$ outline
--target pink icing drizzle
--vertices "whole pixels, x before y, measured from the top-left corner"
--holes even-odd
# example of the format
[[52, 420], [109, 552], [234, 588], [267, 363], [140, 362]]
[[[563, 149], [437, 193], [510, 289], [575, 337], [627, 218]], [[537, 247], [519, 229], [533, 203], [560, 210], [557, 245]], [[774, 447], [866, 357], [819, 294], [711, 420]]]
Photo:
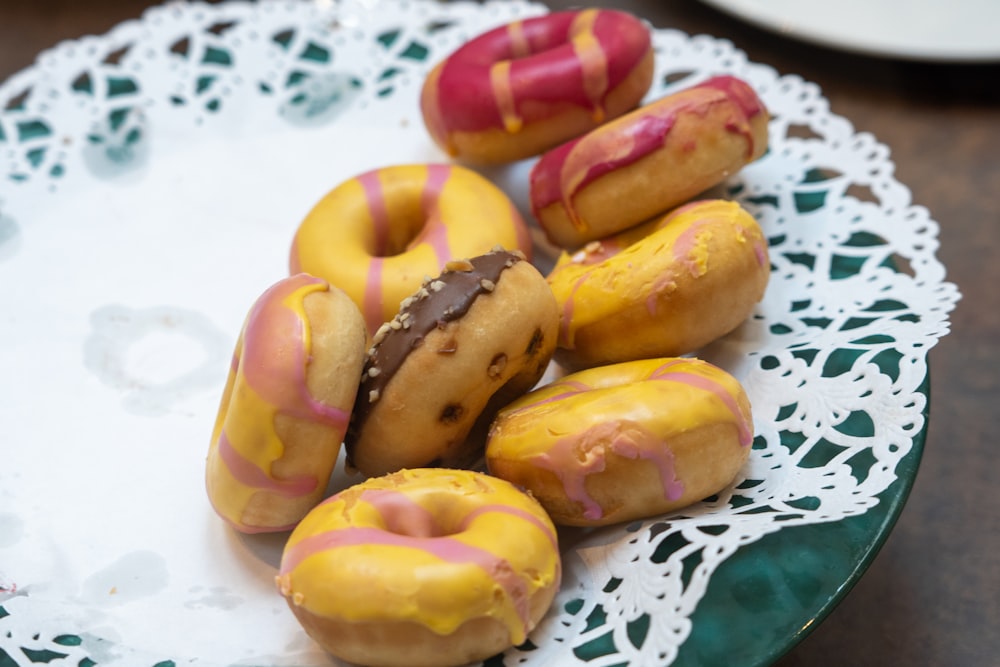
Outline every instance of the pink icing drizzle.
[[[424, 538], [445, 536], [448, 531], [442, 526], [433, 512], [417, 503], [411, 495], [394, 489], [365, 489], [360, 495], [360, 500], [374, 506], [382, 518], [386, 529], [390, 532]], [[458, 532], [466, 531], [476, 518], [484, 514], [493, 513], [501, 513], [510, 515], [533, 524], [542, 531], [553, 545], [557, 548], [557, 538], [554, 532], [536, 516], [525, 510], [514, 506], [499, 504], [485, 504], [475, 508], [464, 516], [458, 526]], [[335, 495], [323, 503], [337, 499]]]
[[412, 497], [400, 491], [389, 489], [365, 489], [360, 496], [360, 500], [374, 506], [383, 519], [386, 530], [393, 533], [425, 538], [443, 536], [446, 532], [432, 512], [414, 501]]
[[740, 79], [732, 76], [716, 76], [707, 80], [700, 85], [704, 87], [713, 88], [723, 92], [738, 105], [746, 118], [752, 118], [765, 111], [762, 102], [750, 86]]
[[342, 430], [346, 428], [349, 414], [336, 406], [328, 405], [314, 398], [307, 387], [306, 376], [309, 359], [303, 338], [306, 326], [300, 314], [286, 304], [301, 288], [313, 285], [325, 290], [330, 287], [324, 280], [305, 274], [297, 274], [278, 283], [267, 290], [251, 309], [243, 334], [243, 349], [240, 367], [247, 385], [266, 401], [276, 407], [278, 412], [297, 418], [321, 423]]
[[357, 177], [363, 188], [369, 212], [373, 223], [374, 247], [371, 253], [373, 255], [366, 278], [364, 294], [362, 300], [362, 312], [369, 332], [374, 332], [385, 319], [383, 312], [382, 283], [383, 259], [388, 250], [389, 218], [381, 183], [376, 169], [362, 174]]
[[442, 219], [438, 203], [446, 183], [451, 174], [451, 166], [438, 164], [432, 164], [427, 166], [428, 175], [421, 193], [421, 209], [425, 218], [425, 222], [419, 233], [408, 245], [408, 250], [427, 242], [435, 252], [437, 265], [441, 270], [453, 255], [448, 238], [447, 227]]
[[538, 400], [524, 404], [508, 414], [515, 414], [547, 404], [561, 400], [571, 396], [590, 391], [592, 388], [580, 382], [572, 381], [557, 381], [548, 386], [549, 391], [550, 389], [566, 387], [566, 389], [543, 399]]
[[[369, 332], [374, 332], [385, 321], [383, 289], [384, 258], [390, 254], [389, 239], [389, 230], [392, 223], [386, 203], [385, 195], [377, 170], [356, 176], [363, 188], [369, 213], [372, 219], [375, 244], [366, 277], [362, 306], [363, 315]], [[438, 267], [442, 268], [453, 255], [448, 238], [448, 229], [441, 218], [438, 201], [451, 174], [451, 166], [444, 164], [428, 164], [427, 175], [420, 196], [420, 205], [425, 221], [416, 237], [405, 248], [410, 250], [422, 244], [429, 244], [434, 251]]]
[[[584, 285], [596, 268], [596, 266], [578, 277], [571, 288], [570, 293], [563, 304], [559, 327], [559, 344], [563, 347], [573, 350], [574, 342], [571, 325], [575, 308], [575, 294]], [[603, 239], [597, 246], [589, 246], [573, 256], [571, 264], [566, 265], [592, 266], [600, 263], [618, 254], [623, 249], [614, 238]]]
[[388, 251], [388, 238], [390, 221], [382, 186], [377, 169], [362, 174], [356, 177], [363, 188], [369, 213], [373, 221], [374, 243], [372, 254], [376, 256], [385, 256]]
[[739, 434], [739, 442], [741, 446], [749, 446], [753, 440], [752, 430], [746, 416], [740, 409], [732, 393], [719, 383], [702, 375], [680, 371], [667, 371], [672, 366], [677, 365], [680, 361], [675, 360], [665, 364], [652, 373], [649, 379], [678, 382], [683, 383], [714, 394], [734, 416]]
[[584, 509], [583, 516], [592, 521], [603, 517], [603, 508], [586, 492], [585, 481], [587, 476], [605, 471], [608, 452], [625, 458], [647, 460], [656, 465], [665, 497], [670, 501], [682, 497], [684, 486], [675, 476], [673, 453], [663, 440], [648, 432], [636, 423], [615, 421], [597, 424], [583, 432], [560, 439], [546, 452], [532, 458], [535, 463], [557, 475], [562, 482], [568, 498], [580, 503]]
[[[324, 280], [305, 274], [296, 274], [269, 288], [256, 302], [248, 315], [231, 364], [231, 371], [241, 374], [246, 386], [274, 408], [274, 412], [332, 427], [342, 436], [349, 417], [348, 412], [318, 400], [310, 393], [306, 378], [309, 354], [305, 341], [306, 326], [301, 314], [288, 302], [297, 298], [299, 305], [309, 292], [330, 289]], [[242, 451], [260, 451], [273, 434], [249, 434], [250, 441], [239, 441], [240, 449], [234, 447], [224, 426], [217, 439], [218, 456], [235, 480], [244, 486], [290, 497], [299, 497], [313, 493], [320, 481], [306, 474], [278, 480], [245, 455]], [[241, 532], [269, 532], [292, 527], [270, 526], [263, 528], [239, 524]], [[218, 513], [231, 522], [224, 512]]]
[[[591, 521], [603, 517], [603, 508], [586, 492], [585, 481], [587, 476], [604, 471], [608, 451], [626, 458], [648, 460], [656, 464], [666, 500], [677, 500], [683, 493], [683, 483], [675, 478], [673, 453], [664, 441], [633, 422], [606, 422], [590, 427], [584, 432], [561, 438], [545, 452], [532, 458], [538, 466], [554, 473], [561, 481], [568, 498], [581, 504], [584, 509], [583, 516]], [[652, 372], [648, 379], [682, 383], [710, 393], [717, 397], [734, 416], [741, 446], [749, 446], [754, 438], [746, 415], [741, 411], [735, 398], [722, 384], [700, 374], [669, 369], [689, 364], [690, 360], [678, 358], [668, 361]], [[579, 382], [570, 382], [572, 389], [522, 407], [522, 411], [593, 389]]]
[[529, 596], [526, 583], [513, 570], [508, 561], [484, 549], [469, 545], [450, 537], [437, 537], [425, 538], [393, 533], [375, 527], [347, 527], [307, 537], [286, 550], [282, 560], [279, 576], [291, 573], [304, 559], [321, 552], [342, 547], [359, 546], [387, 546], [411, 548], [426, 552], [445, 562], [459, 564], [473, 563], [487, 573], [500, 585], [513, 605], [525, 631], [530, 623]]
[[478, 516], [489, 513], [500, 513], [507, 514], [528, 522], [535, 526], [545, 534], [553, 548], [558, 549], [557, 536], [549, 527], [536, 516], [527, 511], [517, 507], [502, 505], [485, 505], [476, 508], [465, 517], [460, 524], [460, 530], [465, 530]]
[[[686, 96], [680, 102], [669, 96], [640, 109], [609, 126], [609, 131], [597, 131], [566, 143], [543, 155], [531, 172], [531, 204], [536, 217], [543, 208], [558, 202], [563, 204], [572, 223], [580, 229], [584, 226], [571, 202], [581, 189], [611, 171], [628, 166], [661, 148], [680, 113], [704, 113], [709, 105], [724, 102], [734, 102], [746, 120], [762, 112], [763, 107], [753, 90], [744, 82], [732, 76], [718, 76], [680, 93]], [[741, 123], [729, 123], [727, 130], [743, 133], [748, 139], [748, 156], [753, 153], [754, 147], [750, 133]]]
[[[263, 490], [289, 497], [297, 497], [304, 496], [314, 491], [318, 482], [315, 477], [307, 476], [296, 476], [283, 480], [275, 479], [243, 455], [233, 447], [224, 431], [220, 436], [218, 442], [218, 452], [221, 459], [235, 479], [240, 483], [246, 486]], [[268, 527], [269, 532], [275, 529]]]

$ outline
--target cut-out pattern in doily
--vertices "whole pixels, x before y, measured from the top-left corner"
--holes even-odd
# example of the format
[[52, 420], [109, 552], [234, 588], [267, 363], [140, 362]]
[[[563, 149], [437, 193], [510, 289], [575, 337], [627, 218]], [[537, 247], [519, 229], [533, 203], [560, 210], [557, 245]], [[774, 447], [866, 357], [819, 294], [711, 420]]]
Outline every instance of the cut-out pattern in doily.
[[[743, 77], [755, 87], [773, 114], [769, 153], [718, 188], [720, 195], [740, 200], [760, 221], [769, 239], [774, 274], [765, 298], [745, 325], [699, 355], [732, 371], [745, 385], [754, 406], [756, 436], [749, 465], [729, 489], [678, 514], [606, 529], [564, 532], [565, 584], [547, 618], [525, 644], [487, 661], [486, 665], [669, 665], [692, 629], [690, 618], [716, 568], [737, 549], [773, 532], [799, 525], [832, 522], [868, 511], [897, 477], [897, 469], [925, 428], [927, 352], [948, 329], [948, 315], [959, 296], [935, 258], [937, 226], [896, 180], [887, 148], [831, 113], [817, 86], [750, 61], [726, 41], [660, 29], [653, 34], [658, 63], [651, 99], [723, 71]], [[459, 44], [489, 27], [544, 10], [521, 2], [478, 4], [355, 0], [338, 3], [173, 4], [151, 9], [141, 20], [122, 24], [106, 35], [62, 44], [0, 87], [0, 269], [35, 233], [29, 215], [31, 204], [77, 181], [138, 178], [170, 141], [194, 142], [205, 136], [292, 132], [365, 118], [390, 118], [401, 99], [408, 101], [431, 66]], [[101, 609], [103, 636], [74, 625], [73, 601], [45, 609], [24, 592], [32, 583], [12, 580], [16, 571], [0, 569], [0, 664], [176, 666], [203, 657], [201, 664], [229, 664], [210, 639], [161, 656], [130, 634], [124, 615]], [[325, 664], [329, 659], [298, 645], [285, 656], [281, 646], [261, 648], [274, 665]], [[220, 587], [212, 591], [239, 615], [240, 596]], [[273, 622], [240, 617], [236, 624]]]

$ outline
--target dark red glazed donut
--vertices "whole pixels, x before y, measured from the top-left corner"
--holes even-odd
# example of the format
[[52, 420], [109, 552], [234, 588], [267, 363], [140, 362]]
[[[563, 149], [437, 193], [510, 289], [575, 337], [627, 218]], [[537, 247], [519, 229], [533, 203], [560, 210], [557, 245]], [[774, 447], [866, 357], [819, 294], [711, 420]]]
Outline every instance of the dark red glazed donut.
[[533, 156], [583, 133], [634, 108], [650, 88], [653, 70], [653, 55], [648, 27], [631, 14], [603, 8], [561, 12], [514, 22], [489, 31], [466, 43], [434, 68], [425, 81], [421, 96], [421, 108], [426, 125], [434, 141], [453, 157], [477, 163], [502, 163]]

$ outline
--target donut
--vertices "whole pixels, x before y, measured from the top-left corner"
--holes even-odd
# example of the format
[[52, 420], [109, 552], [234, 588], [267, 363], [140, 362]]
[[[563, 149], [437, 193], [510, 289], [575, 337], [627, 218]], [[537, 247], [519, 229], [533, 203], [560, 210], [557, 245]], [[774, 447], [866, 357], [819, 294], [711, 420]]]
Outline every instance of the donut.
[[588, 245], [572, 254], [563, 251], [547, 278], [560, 308], [560, 328], [556, 361], [570, 369], [644, 358], [690, 354], [737, 328], [752, 312], [764, 293], [771, 273], [766, 240], [757, 221], [736, 202], [717, 199], [691, 202], [653, 221]]
[[372, 477], [405, 468], [428, 467], [468, 467], [481, 460], [487, 427], [498, 408], [531, 389], [545, 373], [556, 344], [558, 313], [555, 299], [543, 276], [519, 253], [500, 250], [466, 260], [453, 260], [439, 277], [429, 280], [410, 298], [404, 301], [398, 314], [375, 334], [363, 371], [355, 407], [345, 440], [348, 465]]
[[524, 641], [546, 612], [560, 584], [561, 564], [555, 528], [537, 501], [508, 483], [479, 472], [443, 469], [413, 469], [369, 479], [336, 494], [312, 510], [293, 531], [285, 547], [275, 583], [307, 634], [338, 659], [374, 667], [436, 667], [476, 663]]
[[220, 517], [243, 533], [287, 531], [323, 498], [344, 437], [366, 353], [366, 333], [361, 315], [354, 303], [342, 292], [316, 276], [296, 274], [271, 285], [252, 305], [238, 338], [211, 439], [206, 465], [206, 487], [211, 504]]
[[702, 193], [761, 156], [767, 150], [769, 113], [748, 83], [731, 76], [717, 76], [700, 84], [662, 98], [545, 153], [531, 169], [529, 190], [532, 211], [550, 241], [558, 246], [571, 249], [639, 224]]
[[720, 368], [694, 358], [658, 358], [619, 363], [573, 373], [525, 395], [500, 411], [491, 428], [485, 456], [490, 473], [529, 491], [558, 525], [597, 526], [639, 519], [674, 511], [718, 493], [732, 482], [749, 456], [753, 437], [750, 402], [738, 381]]
[[347, 293], [361, 309], [370, 335], [396, 314], [400, 302], [419, 287], [424, 277], [437, 275], [449, 260], [487, 253], [497, 245], [531, 255], [531, 240], [526, 225], [509, 198], [501, 190], [479, 174], [465, 167], [440, 164], [396, 165], [365, 172], [338, 185], [317, 203], [296, 229], [290, 255], [290, 273], [306, 272], [322, 277]]
[[433, 140], [451, 157], [475, 163], [505, 163], [533, 156], [585, 132], [636, 107], [648, 90], [652, 80], [654, 59], [649, 30], [638, 18], [624, 12], [604, 9], [558, 12], [514, 22], [489, 31], [465, 43], [430, 72], [422, 87], [420, 103], [425, 124]]

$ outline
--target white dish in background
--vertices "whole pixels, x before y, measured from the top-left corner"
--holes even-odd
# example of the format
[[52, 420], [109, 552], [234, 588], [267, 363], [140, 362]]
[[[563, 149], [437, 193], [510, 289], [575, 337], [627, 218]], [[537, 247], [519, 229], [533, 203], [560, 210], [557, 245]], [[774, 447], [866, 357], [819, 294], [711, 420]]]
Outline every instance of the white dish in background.
[[833, 48], [867, 54], [917, 60], [949, 62], [1000, 62], [1000, 3], [993, 0], [913, 0], [906, 2], [891, 0], [841, 0], [835, 3], [792, 0], [702, 0], [707, 4], [763, 28], [794, 38]]

